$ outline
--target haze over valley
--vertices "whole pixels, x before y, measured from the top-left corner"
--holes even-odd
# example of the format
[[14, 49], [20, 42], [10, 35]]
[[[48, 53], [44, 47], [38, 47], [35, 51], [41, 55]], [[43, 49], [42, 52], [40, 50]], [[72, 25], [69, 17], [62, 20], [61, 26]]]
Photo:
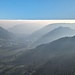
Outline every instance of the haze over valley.
[[[68, 75], [70, 74], [74, 75], [75, 71], [74, 70], [75, 66], [74, 65], [75, 61], [74, 60], [74, 56], [75, 50], [74, 52], [75, 46], [74, 47], [75, 35], [75, 23], [53, 23], [45, 25], [43, 25], [40, 29], [39, 25], [37, 30], [37, 26], [35, 26], [35, 30], [32, 29], [32, 22], [29, 26], [29, 24], [23, 25], [19, 24], [6, 29], [7, 28], [0, 27], [0, 74], [3, 75], [17, 75], [15, 74], [22, 75], [44, 75], [42, 74], [49, 75], [55, 75], [53, 74], [60, 75], [62, 73], [64, 75], [64, 74]], [[17, 32], [22, 32], [20, 33], [15, 33]], [[25, 34], [24, 32], [29, 32]], [[73, 61], [71, 62], [66, 62], [68, 61]], [[19, 30], [19, 31], [17, 30], [18, 28]], [[33, 32], [30, 31], [34, 30], [33, 31]], [[58, 69], [62, 68], [61, 69], [61, 70]], [[21, 31], [24, 30], [26, 31]], [[63, 68], [62, 66], [63, 64]], [[69, 66], [69, 70], [68, 68]], [[24, 27], [21, 27], [22, 26]]]
[[0, 0], [0, 75], [75, 75], [75, 0]]

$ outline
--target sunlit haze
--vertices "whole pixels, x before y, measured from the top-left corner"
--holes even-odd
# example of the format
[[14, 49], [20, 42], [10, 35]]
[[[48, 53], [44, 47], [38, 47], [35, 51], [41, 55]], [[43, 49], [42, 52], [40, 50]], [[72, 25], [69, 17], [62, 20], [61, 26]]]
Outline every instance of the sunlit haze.
[[75, 20], [0, 20], [0, 26], [5, 27], [3, 28], [7, 28], [6, 29], [19, 24], [28, 24], [26, 23], [31, 24], [40, 25], [38, 26], [42, 27], [49, 24], [56, 23], [75, 23]]

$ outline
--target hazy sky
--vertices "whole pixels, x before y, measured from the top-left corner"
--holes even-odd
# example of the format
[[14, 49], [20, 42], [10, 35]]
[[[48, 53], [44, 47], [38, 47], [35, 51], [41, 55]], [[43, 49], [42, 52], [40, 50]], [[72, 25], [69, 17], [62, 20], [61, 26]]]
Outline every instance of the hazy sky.
[[34, 19], [75, 19], [75, 0], [0, 0], [0, 19], [26, 19], [27, 20], [32, 19], [36, 20]]
[[56, 23], [75, 23], [75, 20], [0, 20], [0, 26], [1, 26], [7, 29], [8, 28], [12, 27], [13, 26], [21, 24], [26, 25], [26, 24], [33, 25], [31, 24], [37, 25], [41, 28], [42, 27], [49, 24]]

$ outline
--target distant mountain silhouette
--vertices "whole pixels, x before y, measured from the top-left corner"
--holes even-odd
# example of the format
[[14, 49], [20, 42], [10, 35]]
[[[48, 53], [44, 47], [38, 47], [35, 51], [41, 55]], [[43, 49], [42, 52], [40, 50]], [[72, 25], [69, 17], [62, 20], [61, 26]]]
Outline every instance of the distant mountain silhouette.
[[58, 26], [68, 27], [73, 28], [71, 29], [75, 28], [75, 23], [55, 23], [47, 25], [40, 29], [34, 32], [29, 36], [29, 40], [34, 41], [35, 41], [42, 36], [56, 28], [60, 27]]
[[42, 27], [37, 24], [33, 23], [27, 23], [25, 24], [19, 24], [12, 27], [8, 29], [9, 31], [17, 35], [18, 34], [22, 35], [20, 34], [25, 35], [26, 35], [26, 36], [41, 28]]
[[75, 34], [75, 30], [72, 29], [68, 27], [64, 27], [60, 26], [61, 27], [56, 28], [51, 31], [47, 33], [41, 37], [36, 41], [35, 42], [35, 43], [33, 44], [38, 45], [51, 42], [52, 41], [53, 41], [62, 37], [69, 36], [74, 36]]
[[0, 28], [0, 38], [5, 39], [11, 39], [13, 36], [14, 35], [5, 29], [1, 27]]

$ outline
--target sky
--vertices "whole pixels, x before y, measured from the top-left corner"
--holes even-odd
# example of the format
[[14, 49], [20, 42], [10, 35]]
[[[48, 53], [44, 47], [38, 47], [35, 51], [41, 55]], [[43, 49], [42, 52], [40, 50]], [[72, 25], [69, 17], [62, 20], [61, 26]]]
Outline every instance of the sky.
[[61, 20], [68, 19], [75, 19], [75, 0], [0, 0], [0, 20], [48, 20], [63, 19]]

